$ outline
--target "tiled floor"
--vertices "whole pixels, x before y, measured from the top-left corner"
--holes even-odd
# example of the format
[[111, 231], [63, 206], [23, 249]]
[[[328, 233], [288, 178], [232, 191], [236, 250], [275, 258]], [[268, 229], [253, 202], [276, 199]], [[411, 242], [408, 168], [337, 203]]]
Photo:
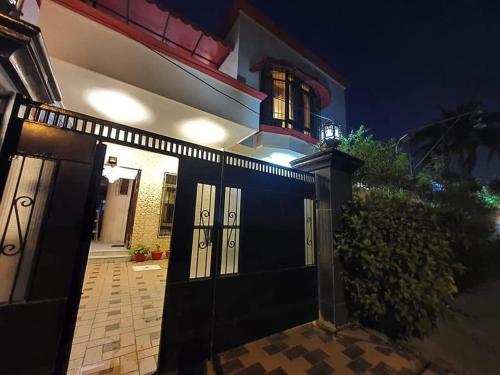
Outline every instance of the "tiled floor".
[[[141, 262], [128, 262], [87, 264], [83, 290], [67, 375], [114, 374], [150, 374], [156, 370], [159, 344], [163, 304], [166, 282], [167, 260]], [[158, 264], [163, 269], [137, 272], [132, 269], [134, 265]]]
[[[167, 260], [140, 263], [130, 262], [88, 264], [69, 366], [68, 375], [113, 374], [143, 375], [154, 373], [157, 365], [163, 302], [166, 283]], [[209, 374], [261, 375], [304, 374], [312, 375], [345, 374], [396, 375], [411, 374], [433, 375], [450, 373], [434, 366], [426, 365], [416, 357], [396, 347], [374, 332], [359, 328], [349, 328], [332, 335], [310, 323], [244, 345], [219, 355], [214, 367], [209, 364]], [[132, 270], [133, 265], [159, 264], [163, 269], [137, 272]]]
[[299, 374], [318, 375], [339, 374], [343, 375], [354, 374], [387, 375], [419, 374], [432, 375], [449, 373], [430, 369], [420, 360], [411, 354], [393, 346], [382, 337], [368, 330], [357, 328], [351, 328], [341, 331], [335, 335], [329, 334], [315, 325], [310, 323], [247, 344], [221, 354], [218, 360], [219, 364], [215, 368], [217, 374], [258, 375], [266, 374], [273, 375]]

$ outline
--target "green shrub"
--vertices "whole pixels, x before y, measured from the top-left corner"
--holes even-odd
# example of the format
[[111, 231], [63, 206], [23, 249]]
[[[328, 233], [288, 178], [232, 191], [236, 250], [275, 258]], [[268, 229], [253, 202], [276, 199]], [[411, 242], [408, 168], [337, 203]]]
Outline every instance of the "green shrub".
[[370, 133], [368, 129], [361, 125], [358, 130], [353, 131], [346, 137], [341, 138], [338, 147], [340, 151], [347, 153], [363, 161], [363, 165], [353, 174], [353, 182], [355, 186], [359, 185], [365, 188], [374, 189], [372, 188], [382, 189], [388, 191], [397, 191], [411, 187], [412, 177], [409, 175], [410, 167], [409, 161], [406, 155], [400, 151], [396, 151], [396, 140], [392, 139], [385, 141], [381, 141], [374, 138]]
[[336, 238], [336, 246], [344, 268], [342, 275], [345, 285], [349, 310], [362, 324], [379, 330], [394, 338], [423, 337], [432, 331], [438, 317], [448, 312], [448, 307], [457, 291], [454, 278], [454, 272], [460, 270], [460, 266], [452, 263], [452, 252], [448, 236], [432, 208], [417, 202], [410, 202], [402, 196], [388, 195], [371, 192], [362, 199], [358, 197], [345, 208], [342, 227]]

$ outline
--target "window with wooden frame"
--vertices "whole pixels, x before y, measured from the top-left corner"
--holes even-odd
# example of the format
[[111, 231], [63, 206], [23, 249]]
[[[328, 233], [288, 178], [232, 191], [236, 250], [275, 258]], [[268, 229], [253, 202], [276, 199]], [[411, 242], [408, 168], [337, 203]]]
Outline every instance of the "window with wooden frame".
[[277, 69], [270, 69], [262, 71], [262, 77], [261, 90], [268, 94], [268, 98], [262, 103], [261, 114], [261, 123], [267, 125], [296, 130], [314, 138], [318, 139], [319, 135], [319, 124], [318, 117], [314, 114], [319, 114], [320, 110], [319, 105], [319, 99], [313, 89], [307, 84], [289, 72]]

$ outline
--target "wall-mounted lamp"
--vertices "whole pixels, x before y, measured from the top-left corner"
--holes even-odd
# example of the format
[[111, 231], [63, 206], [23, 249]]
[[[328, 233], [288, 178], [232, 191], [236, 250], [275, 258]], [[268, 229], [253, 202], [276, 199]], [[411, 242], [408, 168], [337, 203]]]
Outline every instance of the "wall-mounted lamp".
[[118, 165], [117, 164], [117, 157], [115, 156], [109, 156], [108, 159], [108, 164], [114, 166]]

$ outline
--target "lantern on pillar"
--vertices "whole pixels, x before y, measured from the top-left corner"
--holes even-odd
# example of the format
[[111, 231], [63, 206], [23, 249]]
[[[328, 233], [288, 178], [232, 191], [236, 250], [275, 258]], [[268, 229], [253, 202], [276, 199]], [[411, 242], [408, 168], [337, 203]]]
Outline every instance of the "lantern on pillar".
[[336, 146], [339, 142], [341, 134], [340, 129], [340, 125], [335, 122], [331, 120], [329, 120], [322, 123], [320, 132], [321, 142], [327, 146], [331, 146], [332, 147]]

